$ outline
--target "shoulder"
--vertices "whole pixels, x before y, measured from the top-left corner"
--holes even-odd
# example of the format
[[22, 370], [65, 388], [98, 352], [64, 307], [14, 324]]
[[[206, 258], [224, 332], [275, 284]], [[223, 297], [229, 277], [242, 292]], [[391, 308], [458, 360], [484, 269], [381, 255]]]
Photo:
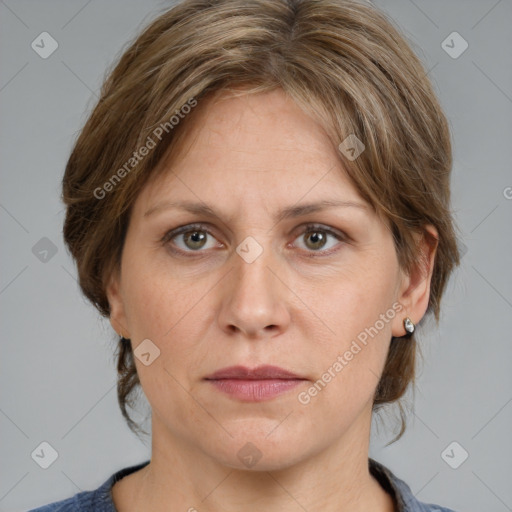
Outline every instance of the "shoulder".
[[456, 512], [453, 510], [436, 504], [421, 502], [414, 496], [409, 486], [404, 481], [393, 475], [394, 479], [394, 484], [401, 494], [404, 505], [404, 512]]
[[31, 510], [28, 512], [84, 512], [88, 511], [107, 512], [113, 512], [116, 510], [107, 507], [104, 502], [102, 507], [97, 499], [98, 495], [98, 490], [93, 491], [87, 491], [79, 493], [72, 497], [55, 502]]
[[151, 461], [147, 461], [140, 464], [122, 469], [113, 474], [100, 486], [94, 490], [80, 492], [71, 497], [30, 510], [27, 512], [117, 512], [112, 498], [111, 489], [115, 482], [147, 465]]
[[456, 512], [453, 510], [436, 504], [421, 502], [415, 497], [407, 483], [402, 480], [393, 474], [390, 469], [372, 459], [369, 459], [370, 469], [373, 476], [378, 479], [381, 484], [389, 493], [393, 495], [397, 503], [399, 512]]
[[111, 478], [97, 489], [92, 491], [83, 491], [69, 498], [48, 504], [29, 511], [30, 512], [116, 512], [110, 494], [110, 488], [113, 483]]
[[29, 512], [69, 512], [78, 510], [82, 510], [77, 499], [77, 494], [76, 496], [66, 499], [52, 503], [30, 510]]

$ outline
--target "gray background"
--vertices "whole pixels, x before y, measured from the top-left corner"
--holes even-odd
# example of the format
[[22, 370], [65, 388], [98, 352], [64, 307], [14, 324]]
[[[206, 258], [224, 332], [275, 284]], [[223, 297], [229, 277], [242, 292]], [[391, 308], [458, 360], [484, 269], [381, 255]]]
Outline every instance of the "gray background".
[[[64, 249], [61, 232], [63, 212], [59, 199], [61, 177], [73, 141], [94, 102], [107, 67], [138, 30], [170, 3], [117, 0], [103, 1], [28, 1], [0, 0], [1, 67], [0, 92], [1, 189], [0, 193], [1, 261], [0, 289], [1, 325], [0, 419], [1, 441], [0, 511], [26, 510], [101, 485], [115, 470], [150, 458], [149, 439], [144, 444], [127, 429], [116, 402], [113, 330], [79, 294], [74, 264]], [[387, 465], [408, 483], [419, 500], [446, 505], [460, 512], [501, 511], [512, 510], [512, 445], [510, 437], [512, 423], [511, 320], [512, 297], [511, 234], [512, 184], [512, 62], [511, 0], [452, 1], [380, 0], [374, 3], [388, 13], [405, 33], [428, 70], [452, 127], [454, 144], [453, 206], [466, 253], [445, 294], [441, 325], [421, 334], [424, 359], [406, 435], [397, 443], [384, 447], [391, 438], [393, 417], [384, 415], [383, 427], [372, 436], [371, 456]], [[31, 42], [42, 32], [48, 31], [60, 46], [48, 59], [42, 59], [31, 47]], [[57, 460], [45, 471], [30, 456], [43, 440], [49, 442], [59, 454]], [[470, 44], [467, 50], [455, 60], [440, 45], [455, 30]], [[470, 456], [456, 469], [451, 468], [440, 455], [453, 440], [461, 445], [449, 453], [456, 463], [464, 448]], [[45, 256], [32, 248], [46, 236], [58, 250]]]

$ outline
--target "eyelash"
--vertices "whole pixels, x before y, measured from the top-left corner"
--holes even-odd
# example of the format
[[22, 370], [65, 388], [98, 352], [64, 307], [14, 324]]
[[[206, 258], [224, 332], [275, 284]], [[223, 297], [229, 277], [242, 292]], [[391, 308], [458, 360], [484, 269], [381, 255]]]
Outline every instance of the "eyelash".
[[[190, 224], [179, 227], [168, 232], [163, 236], [160, 242], [165, 246], [169, 246], [169, 250], [180, 255], [185, 255], [188, 257], [202, 257], [201, 253], [206, 251], [199, 250], [195, 251], [185, 251], [170, 246], [171, 240], [182, 234], [196, 230], [199, 231], [203, 231], [214, 238], [216, 238], [208, 228], [208, 227], [202, 224]], [[348, 242], [348, 236], [321, 225], [309, 223], [305, 225], [304, 228], [295, 239], [302, 235], [318, 231], [325, 233], [332, 236], [341, 242]], [[340, 249], [333, 248], [323, 251], [307, 251], [307, 257], [324, 257], [338, 251]], [[198, 256], [189, 256], [195, 252]]]

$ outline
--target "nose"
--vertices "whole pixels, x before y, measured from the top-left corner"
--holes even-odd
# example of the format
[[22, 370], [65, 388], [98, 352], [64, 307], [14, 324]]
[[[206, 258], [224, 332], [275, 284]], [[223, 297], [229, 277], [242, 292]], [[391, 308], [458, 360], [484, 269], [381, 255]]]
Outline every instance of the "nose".
[[238, 252], [233, 252], [232, 261], [234, 266], [227, 277], [227, 282], [223, 282], [222, 303], [218, 319], [222, 329], [229, 334], [240, 333], [246, 337], [254, 339], [269, 338], [278, 335], [286, 330], [290, 321], [290, 315], [287, 305], [287, 298], [291, 293], [282, 279], [283, 271], [279, 272], [279, 263], [277, 258], [273, 256], [270, 247], [264, 247], [262, 252], [254, 261], [246, 260]]

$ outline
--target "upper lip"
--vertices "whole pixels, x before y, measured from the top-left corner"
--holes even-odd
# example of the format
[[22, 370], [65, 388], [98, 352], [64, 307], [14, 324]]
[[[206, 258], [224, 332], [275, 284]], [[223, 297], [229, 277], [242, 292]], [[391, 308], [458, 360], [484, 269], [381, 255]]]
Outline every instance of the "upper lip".
[[240, 365], [236, 366], [231, 366], [219, 370], [206, 377], [207, 380], [224, 379], [238, 379], [253, 380], [276, 379], [304, 379], [304, 378], [291, 372], [279, 367], [270, 365], [262, 365], [252, 369]]

